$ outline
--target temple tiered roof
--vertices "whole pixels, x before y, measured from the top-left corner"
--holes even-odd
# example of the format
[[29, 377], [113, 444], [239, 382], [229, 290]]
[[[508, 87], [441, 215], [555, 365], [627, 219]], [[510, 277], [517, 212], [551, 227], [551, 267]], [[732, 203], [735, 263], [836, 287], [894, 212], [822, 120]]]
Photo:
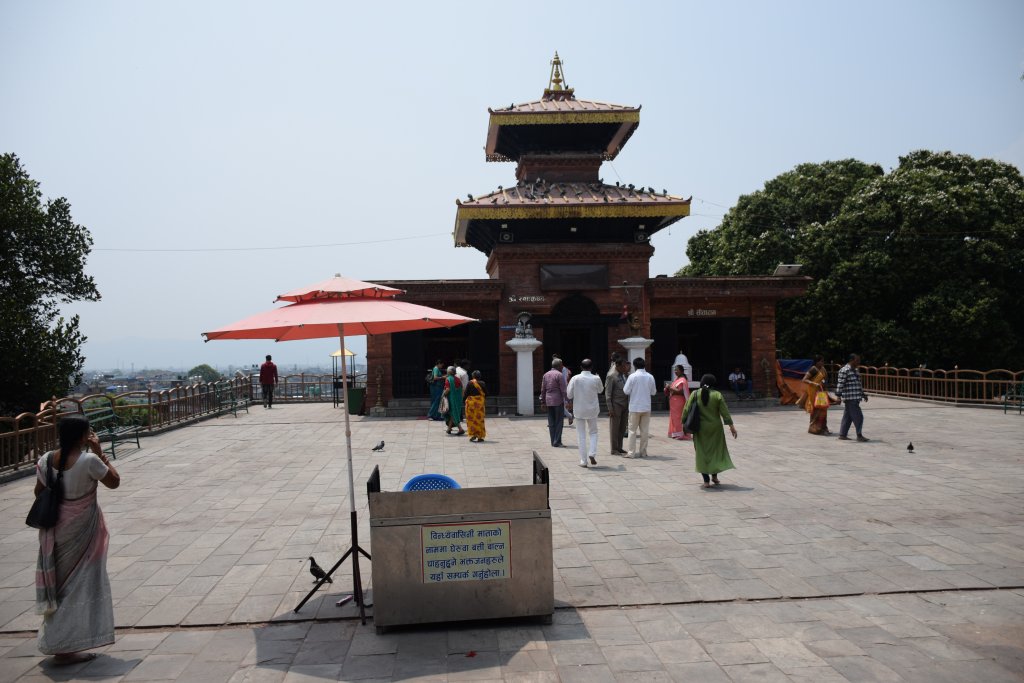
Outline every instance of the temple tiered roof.
[[602, 102], [576, 99], [574, 89], [563, 86], [562, 63], [556, 51], [552, 66], [551, 80], [541, 99], [497, 109], [488, 109], [490, 116], [485, 154], [488, 161], [517, 161], [527, 154], [565, 152], [596, 155], [603, 160], [613, 160], [639, 124], [640, 108]]
[[574, 90], [565, 86], [561, 59], [555, 53], [548, 87], [540, 99], [489, 111], [490, 117], [486, 150], [487, 161], [517, 161], [516, 184], [479, 196], [467, 195], [467, 200], [456, 200], [458, 207], [454, 238], [457, 246], [472, 246], [488, 254], [500, 243], [601, 242], [645, 242], [651, 235], [690, 213], [690, 200], [651, 187], [604, 183], [598, 175], [602, 161], [614, 159], [639, 125], [640, 108], [576, 98]]

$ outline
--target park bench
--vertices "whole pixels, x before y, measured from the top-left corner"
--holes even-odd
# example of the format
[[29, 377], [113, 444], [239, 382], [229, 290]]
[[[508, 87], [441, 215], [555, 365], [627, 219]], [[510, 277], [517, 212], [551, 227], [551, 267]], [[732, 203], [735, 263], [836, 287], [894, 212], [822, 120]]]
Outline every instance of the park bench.
[[237, 396], [232, 393], [221, 398], [219, 402], [219, 407], [222, 412], [230, 411], [236, 418], [239, 410], [245, 410], [248, 414], [249, 400], [246, 396]]
[[1004, 396], [1004, 414], [1006, 414], [1007, 410], [1014, 406], [1018, 408], [1018, 414], [1021, 414], [1024, 409], [1024, 383], [1017, 383], [1008, 389]]
[[85, 413], [93, 429], [101, 441], [108, 440], [110, 444], [110, 455], [116, 460], [116, 443], [120, 441], [135, 441], [137, 447], [141, 448], [139, 437], [140, 427], [124, 420], [118, 416], [113, 408], [109, 407]]

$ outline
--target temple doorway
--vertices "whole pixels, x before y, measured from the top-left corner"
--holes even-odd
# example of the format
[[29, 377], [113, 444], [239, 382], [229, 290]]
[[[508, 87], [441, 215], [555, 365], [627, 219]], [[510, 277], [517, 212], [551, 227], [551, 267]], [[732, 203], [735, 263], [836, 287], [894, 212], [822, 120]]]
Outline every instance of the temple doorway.
[[652, 335], [654, 342], [652, 349], [652, 362], [655, 366], [649, 370], [659, 382], [671, 377], [671, 366], [677, 353], [682, 349], [693, 368], [693, 376], [696, 381], [705, 373], [714, 374], [718, 380], [718, 389], [728, 388], [727, 377], [734, 367], [740, 366], [749, 377], [753, 376], [751, 352], [751, 326], [749, 318], [718, 318], [714, 319], [656, 319], [652, 321]]
[[471, 361], [470, 370], [480, 370], [490, 393], [497, 395], [500, 390], [500, 374], [498, 370], [498, 326], [495, 320], [481, 320], [476, 322], [449, 329], [437, 329], [392, 334], [392, 395], [397, 398], [419, 398], [429, 395], [429, 387], [425, 381], [425, 374], [439, 358], [447, 365], [466, 357]]
[[576, 293], [564, 298], [555, 305], [551, 314], [540, 319], [534, 318], [534, 327], [542, 326], [545, 360], [542, 366], [549, 367], [552, 355], [558, 354], [567, 366], [574, 374], [580, 372], [580, 362], [587, 357], [595, 362], [595, 371], [606, 366], [608, 354], [608, 317], [601, 314], [599, 308], [589, 297]]

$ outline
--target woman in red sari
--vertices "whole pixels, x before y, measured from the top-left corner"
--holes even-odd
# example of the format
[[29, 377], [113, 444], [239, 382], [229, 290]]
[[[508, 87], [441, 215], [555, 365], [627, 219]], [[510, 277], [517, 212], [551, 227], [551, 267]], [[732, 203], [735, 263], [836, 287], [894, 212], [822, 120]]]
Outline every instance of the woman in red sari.
[[692, 440], [691, 436], [684, 433], [682, 421], [683, 410], [689, 396], [688, 381], [685, 375], [685, 371], [682, 365], [676, 365], [672, 368], [676, 378], [665, 387], [665, 393], [669, 400], [670, 413], [668, 435], [671, 438], [679, 440]]

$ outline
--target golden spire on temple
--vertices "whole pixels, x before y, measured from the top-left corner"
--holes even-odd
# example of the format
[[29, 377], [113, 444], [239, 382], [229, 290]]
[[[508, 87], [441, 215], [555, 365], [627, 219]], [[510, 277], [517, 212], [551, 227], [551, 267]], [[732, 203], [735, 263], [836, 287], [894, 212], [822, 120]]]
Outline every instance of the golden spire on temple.
[[574, 90], [564, 85], [564, 76], [562, 68], [562, 62], [556, 50], [551, 64], [551, 69], [548, 88], [544, 92], [544, 99], [572, 99]]

